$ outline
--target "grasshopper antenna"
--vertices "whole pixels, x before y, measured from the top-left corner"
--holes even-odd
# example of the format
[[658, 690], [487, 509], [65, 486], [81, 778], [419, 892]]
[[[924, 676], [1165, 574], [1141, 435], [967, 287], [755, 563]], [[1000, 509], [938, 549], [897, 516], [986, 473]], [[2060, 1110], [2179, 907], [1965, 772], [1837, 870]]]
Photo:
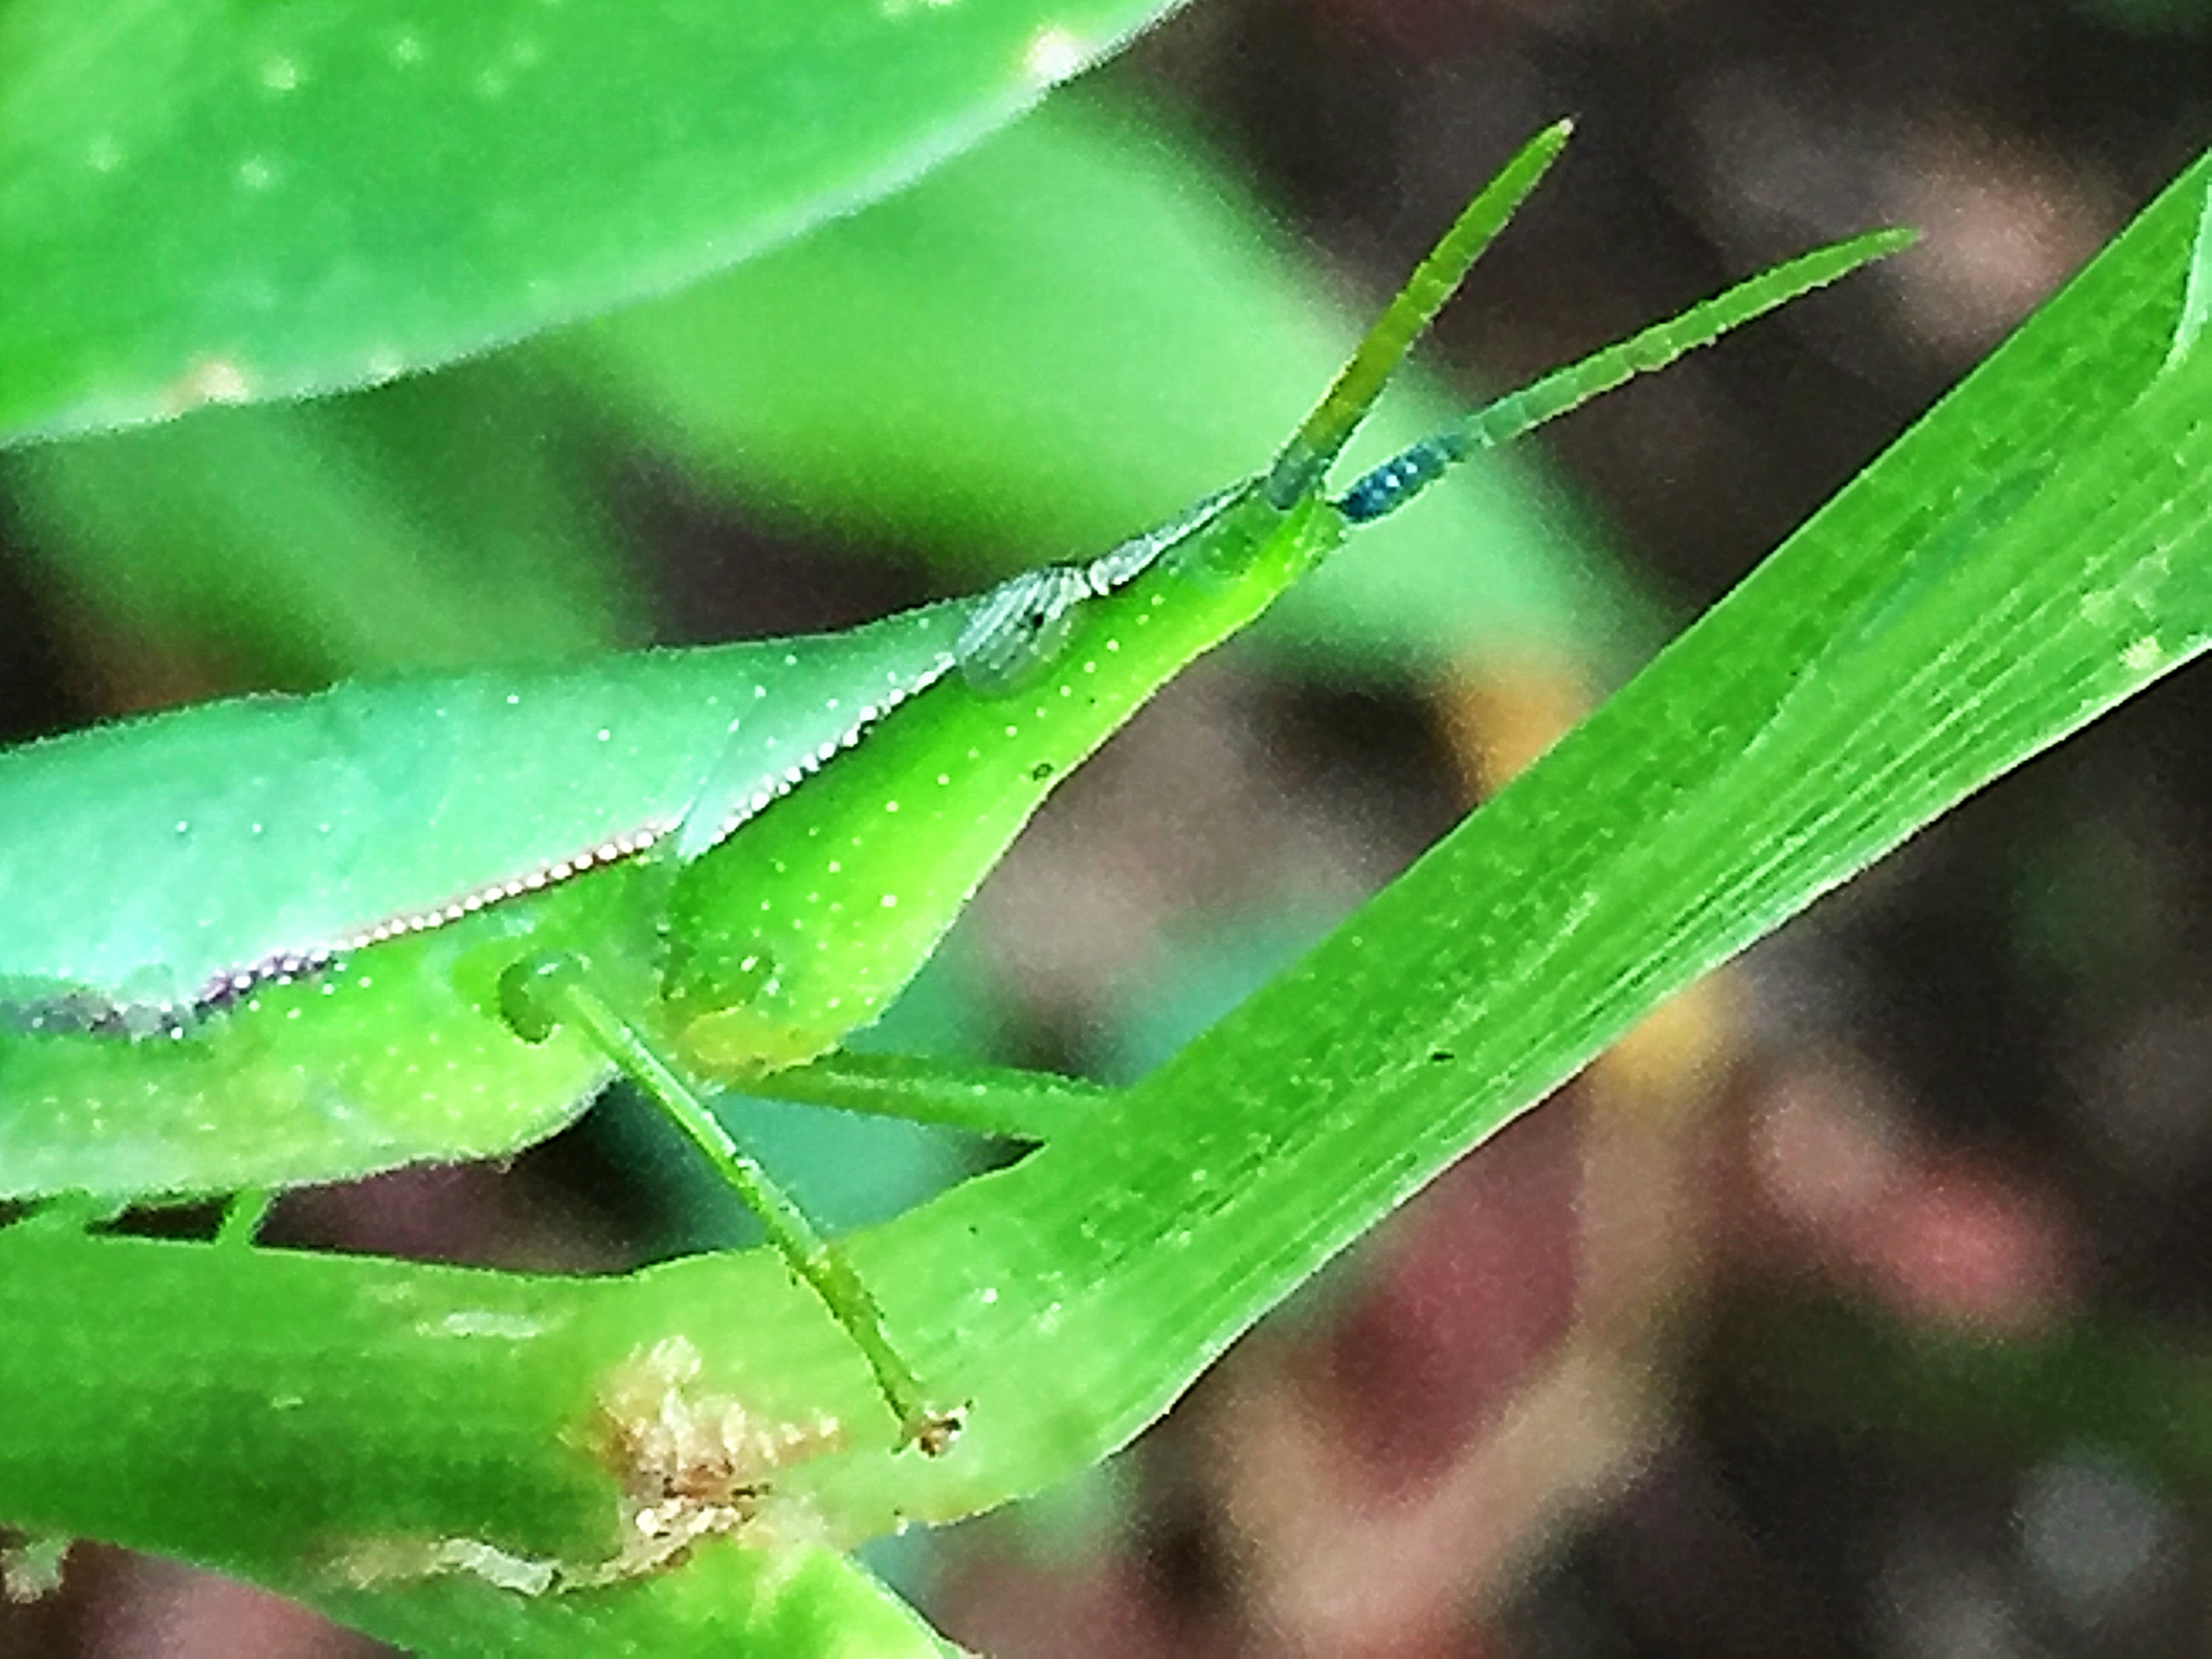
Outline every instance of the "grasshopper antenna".
[[1805, 253], [1483, 407], [1450, 428], [1404, 450], [1356, 481], [1334, 504], [1352, 525], [1370, 522], [1401, 507], [1453, 466], [1479, 451], [1500, 447], [1639, 375], [1652, 373], [1766, 313], [1914, 243], [1917, 232], [1894, 229], [1873, 233]]
[[1467, 207], [1368, 332], [1322, 399], [1277, 457], [1267, 472], [1261, 491], [1271, 506], [1285, 510], [1313, 489], [1366, 417], [1388, 381], [1472, 267], [1540, 183], [1568, 141], [1573, 124], [1563, 119], [1535, 135]]

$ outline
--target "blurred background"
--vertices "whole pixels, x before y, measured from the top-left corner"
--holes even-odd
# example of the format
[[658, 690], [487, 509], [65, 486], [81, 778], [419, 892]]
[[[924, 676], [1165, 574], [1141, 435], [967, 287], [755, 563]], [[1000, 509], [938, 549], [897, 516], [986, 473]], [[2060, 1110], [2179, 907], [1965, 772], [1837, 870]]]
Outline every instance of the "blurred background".
[[[321, 404], [207, 410], [155, 429], [0, 453], [0, 736], [10, 740], [246, 687], [837, 627], [1041, 560], [1094, 552], [1264, 460], [1357, 331], [1476, 185], [1544, 121], [1578, 118], [1570, 157], [1440, 325], [1427, 380], [1388, 411], [1390, 441], [1808, 244], [1887, 222], [1921, 227], [1922, 249], [1594, 409], [1367, 536], [1257, 634], [1186, 676], [1054, 800], [878, 1042], [1122, 1079], [1138, 1075], [1316, 939], [1721, 592], [1966, 370], [2182, 167], [2212, 134], [2212, 6], [2204, 0], [1866, 0], [1844, 9], [1715, 0], [1207, 0], [908, 192], [695, 290], [457, 368]], [[957, 1641], [994, 1655], [2043, 1655], [2212, 1652], [2212, 774], [2201, 762], [2212, 688], [2183, 674], [1982, 797], [1650, 1023], [1557, 1098], [1475, 1153], [1225, 1358], [1161, 1426], [1076, 1487], [872, 1558]], [[413, 1172], [283, 1200], [270, 1233], [284, 1243], [597, 1272], [743, 1237], [742, 1222], [648, 1121], [618, 1098], [512, 1168]], [[0, 1655], [307, 1656], [377, 1650], [255, 1591], [89, 1547], [72, 1552], [60, 1592], [0, 1611]], [[738, 1101], [732, 1120], [836, 1223], [881, 1218], [1002, 1152], [930, 1133]]]

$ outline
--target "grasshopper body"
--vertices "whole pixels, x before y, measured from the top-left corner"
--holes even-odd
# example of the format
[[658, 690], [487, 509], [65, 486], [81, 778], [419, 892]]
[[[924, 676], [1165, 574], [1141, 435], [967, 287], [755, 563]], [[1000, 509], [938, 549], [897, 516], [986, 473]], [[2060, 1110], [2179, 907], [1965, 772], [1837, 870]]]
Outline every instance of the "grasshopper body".
[[860, 687], [882, 697], [935, 670], [957, 635], [962, 608], [938, 605], [833, 638], [641, 654], [556, 674], [492, 674], [217, 704], [72, 735], [0, 755], [0, 1195], [170, 1195], [342, 1177], [416, 1159], [503, 1152], [550, 1132], [605, 1079], [609, 1063], [577, 1040], [523, 1045], [488, 1010], [500, 972], [519, 952], [651, 934], [675, 834], [691, 814], [732, 816], [861, 730]]
[[817, 1056], [882, 1012], [1048, 790], [1190, 659], [1251, 617], [1341, 533], [1323, 502], [1273, 508], [1248, 484], [1168, 535], [1064, 572], [1063, 595], [1045, 618], [1012, 606], [1034, 579], [836, 635], [635, 656], [556, 676], [477, 675], [291, 699], [251, 698], [73, 735], [1, 756], [0, 902], [10, 921], [0, 945], [0, 1195], [170, 1196], [337, 1178], [423, 1158], [494, 1155], [542, 1138], [585, 1103], [612, 1067], [576, 1033], [527, 1043], [501, 1018], [500, 984], [518, 962], [555, 954], [585, 959], [621, 1004], [704, 1076], [741, 1083]]

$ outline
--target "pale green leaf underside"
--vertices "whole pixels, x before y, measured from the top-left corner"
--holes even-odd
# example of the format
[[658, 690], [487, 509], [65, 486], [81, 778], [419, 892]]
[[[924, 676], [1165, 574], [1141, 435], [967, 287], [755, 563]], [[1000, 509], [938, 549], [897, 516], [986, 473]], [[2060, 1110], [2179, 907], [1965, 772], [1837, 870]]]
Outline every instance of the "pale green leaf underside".
[[[850, 1447], [785, 1470], [763, 1524], [846, 1540], [984, 1507], [1061, 1477], [1133, 1434], [1237, 1334], [1448, 1161], [1552, 1088], [1656, 1002], [1832, 887], [1972, 790], [2199, 652], [2212, 629], [2212, 359], [2186, 352], [2169, 368], [2212, 168], [2202, 162], [2032, 325], [1612, 702], [1306, 960], [1127, 1095], [1030, 1158], [853, 1241], [853, 1253], [919, 1369], [975, 1406], [969, 1436], [940, 1462], [886, 1455], [890, 1429], [853, 1352], [776, 1263], [756, 1255], [684, 1261], [626, 1281], [575, 1283], [326, 1259], [226, 1256], [201, 1247], [0, 1234], [6, 1326], [35, 1337], [0, 1348], [0, 1510], [204, 1559], [312, 1594], [301, 1540], [385, 1532], [489, 1536], [515, 1550], [587, 1550], [612, 1541], [612, 1490], [576, 1445], [612, 1375], [672, 1334], [696, 1345], [712, 1386], [771, 1416], [835, 1412]], [[545, 1334], [503, 1342], [454, 1338], [451, 1314], [521, 1311]], [[237, 1516], [177, 1502], [252, 1474], [253, 1502]], [[132, 1314], [149, 1295], [197, 1311], [188, 1331]], [[340, 1340], [301, 1340], [300, 1310], [323, 1310]], [[96, 1412], [101, 1433], [56, 1435], [54, 1411], [71, 1401], [64, 1426]]]
[[618, 0], [320, 0], [241, 6], [222, 0], [21, 0], [0, 10], [0, 257], [9, 296], [0, 313], [0, 438], [52, 434], [161, 417], [202, 403], [330, 391], [435, 363], [696, 278], [889, 189], [1008, 118], [1162, 9], [1146, 0], [969, 0], [954, 6], [866, 0], [666, 0], [646, 10]]
[[349, 677], [570, 659], [644, 638], [643, 599], [627, 584], [622, 542], [595, 494], [581, 433], [586, 410], [566, 386], [538, 380], [503, 360], [460, 367], [349, 398], [201, 410], [185, 420], [0, 453], [0, 490], [40, 598], [57, 597], [65, 614], [97, 617], [102, 638], [125, 631], [132, 647], [212, 664], [236, 681], [309, 687]]

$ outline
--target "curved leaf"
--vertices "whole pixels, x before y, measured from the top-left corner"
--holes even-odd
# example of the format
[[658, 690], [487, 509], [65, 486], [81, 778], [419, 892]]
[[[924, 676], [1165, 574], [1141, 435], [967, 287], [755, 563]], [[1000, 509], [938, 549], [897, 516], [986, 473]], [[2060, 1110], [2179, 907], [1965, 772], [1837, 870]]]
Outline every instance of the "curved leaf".
[[0, 481], [35, 562], [31, 579], [99, 627], [222, 669], [250, 684], [318, 685], [349, 675], [574, 658], [645, 634], [617, 535], [581, 483], [572, 405], [557, 386], [495, 361], [322, 403], [208, 410], [176, 422], [0, 453]]
[[1151, 0], [21, 0], [0, 9], [0, 259], [9, 295], [0, 313], [0, 437], [50, 434], [162, 417], [205, 402], [295, 395], [383, 380], [695, 279], [896, 185], [1002, 121], [1163, 9]]

